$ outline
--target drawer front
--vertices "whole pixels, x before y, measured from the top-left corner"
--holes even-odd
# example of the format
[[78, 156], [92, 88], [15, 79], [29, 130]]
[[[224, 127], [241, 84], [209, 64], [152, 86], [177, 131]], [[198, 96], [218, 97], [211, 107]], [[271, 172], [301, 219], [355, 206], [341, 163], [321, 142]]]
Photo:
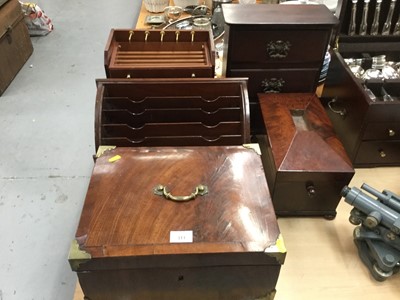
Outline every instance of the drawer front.
[[373, 166], [396, 165], [400, 165], [400, 139], [395, 141], [376, 141], [362, 142], [359, 148], [354, 164], [356, 167], [363, 166]]
[[192, 78], [196, 77], [201, 78], [210, 78], [214, 77], [214, 70], [211, 68], [205, 69], [207, 68], [194, 68], [192, 69], [188, 68], [186, 69], [160, 69], [136, 70], [138, 69], [124, 70], [118, 69], [114, 70], [110, 69], [108, 73], [108, 78]]
[[369, 123], [363, 135], [363, 140], [399, 140], [400, 138], [400, 123], [398, 122], [389, 122], [385, 123]]
[[315, 92], [317, 80], [319, 73], [317, 69], [283, 69], [261, 70], [246, 70], [231, 70], [227, 76], [228, 77], [249, 77], [248, 86], [248, 91], [250, 99], [257, 98], [257, 93], [272, 92], [288, 93], [289, 92]]
[[[326, 45], [329, 35], [329, 31], [319, 30], [312, 31], [308, 30], [297, 31], [294, 29], [289, 30], [261, 30], [257, 31], [237, 30], [231, 38], [229, 48], [230, 53], [228, 58], [231, 63], [241, 63], [252, 64], [263, 67], [266, 66], [296, 67], [295, 65], [306, 67], [319, 67], [324, 58]], [[310, 41], [321, 41], [313, 45]], [[251, 40], [251, 46], [248, 45]]]
[[[312, 215], [329, 216], [334, 217], [336, 214], [336, 209], [341, 197], [340, 192], [343, 187], [349, 183], [350, 179], [346, 179], [339, 181], [308, 181], [305, 175], [303, 180], [295, 182], [291, 181], [280, 181], [278, 174], [272, 196], [273, 205], [277, 215]], [[324, 177], [322, 173], [320, 177]]]

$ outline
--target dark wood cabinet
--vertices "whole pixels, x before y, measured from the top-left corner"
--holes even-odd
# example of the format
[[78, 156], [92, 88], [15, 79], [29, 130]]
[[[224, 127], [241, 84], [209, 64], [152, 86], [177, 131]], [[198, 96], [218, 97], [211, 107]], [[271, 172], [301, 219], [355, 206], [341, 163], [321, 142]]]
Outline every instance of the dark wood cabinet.
[[[382, 1], [378, 35], [371, 35], [371, 25], [373, 21], [376, 1], [372, 0], [369, 7], [367, 35], [359, 35], [362, 11], [364, 3], [360, 1], [356, 4], [357, 17], [356, 22], [356, 30], [354, 35], [349, 35], [349, 30], [352, 6], [352, 1], [342, 1], [337, 13], [341, 15], [341, 27], [337, 37], [337, 48], [332, 53], [332, 57], [321, 100], [333, 124], [335, 129], [355, 167], [400, 166], [400, 79], [371, 78], [367, 79], [357, 78], [350, 69], [351, 65], [358, 66], [365, 71], [371, 68], [378, 57], [383, 58], [385, 62], [400, 61], [400, 35], [394, 35], [393, 31], [400, 9], [400, 3], [395, 3], [394, 15], [389, 35], [381, 35], [391, 1]], [[393, 101], [384, 101], [384, 94], [382, 88], [391, 95]]]
[[[208, 147], [122, 147], [107, 151], [96, 160], [77, 231], [70, 253], [71, 266], [76, 271], [86, 299], [106, 300], [111, 299], [200, 299], [273, 299], [275, 288], [286, 251], [279, 230], [266, 181], [259, 153], [252, 149], [241, 146], [212, 146]], [[120, 159], [114, 162], [109, 160], [118, 155]]]
[[263, 125], [257, 96], [259, 92], [271, 93], [280, 92], [284, 93], [293, 92], [315, 92], [318, 82], [324, 58], [333, 27], [338, 23], [338, 19], [323, 5], [247, 5], [223, 4], [222, 8], [226, 25], [225, 26], [223, 68], [223, 75], [230, 77], [240, 76], [249, 78], [249, 89], [251, 124], [252, 133], [263, 133]]
[[336, 217], [336, 208], [341, 198], [340, 193], [341, 189], [349, 183], [354, 174], [351, 162], [335, 133], [328, 117], [318, 99], [313, 93], [290, 93], [286, 94], [259, 94], [260, 104], [268, 136], [258, 136], [263, 154], [264, 169], [266, 173], [274, 207], [278, 216], [324, 216], [328, 218]]

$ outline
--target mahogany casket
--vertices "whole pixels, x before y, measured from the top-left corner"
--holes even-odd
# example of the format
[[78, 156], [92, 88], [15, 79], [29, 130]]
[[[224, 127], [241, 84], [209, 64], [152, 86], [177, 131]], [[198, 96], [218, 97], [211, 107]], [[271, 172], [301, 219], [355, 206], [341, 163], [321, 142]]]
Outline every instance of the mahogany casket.
[[274, 205], [277, 215], [318, 215], [333, 219], [336, 215], [336, 208], [341, 198], [340, 192], [343, 187], [349, 183], [354, 174], [354, 170], [342, 144], [335, 134], [331, 123], [318, 98], [313, 93], [291, 93], [287, 94], [258, 94], [267, 136], [261, 136], [260, 141], [263, 154], [264, 165]]
[[277, 223], [259, 153], [253, 149], [242, 146], [199, 146], [195, 147], [120, 147], [106, 151], [96, 160], [77, 231], [70, 253], [70, 264], [77, 273], [85, 298], [93, 300], [114, 299], [273, 299], [280, 269], [285, 257], [285, 250]]

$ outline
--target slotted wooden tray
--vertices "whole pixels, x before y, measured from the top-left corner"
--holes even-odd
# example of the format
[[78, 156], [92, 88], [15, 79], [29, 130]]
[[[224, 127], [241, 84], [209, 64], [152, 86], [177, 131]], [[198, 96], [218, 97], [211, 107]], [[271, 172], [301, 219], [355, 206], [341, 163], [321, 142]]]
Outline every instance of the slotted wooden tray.
[[247, 92], [247, 80], [242, 78], [211, 78], [186, 78], [176, 79], [172, 78], [156, 79], [111, 79], [97, 80], [98, 88], [96, 103], [95, 133], [96, 139], [96, 149], [102, 145], [113, 145], [121, 147], [156, 146], [200, 146], [223, 145], [239, 145], [250, 142], [248, 97]]
[[105, 51], [105, 67], [107, 78], [164, 78], [171, 77], [176, 78], [199, 77], [214, 77], [215, 57], [213, 41], [210, 31], [200, 31], [152, 30], [118, 30], [112, 29], [109, 38]]

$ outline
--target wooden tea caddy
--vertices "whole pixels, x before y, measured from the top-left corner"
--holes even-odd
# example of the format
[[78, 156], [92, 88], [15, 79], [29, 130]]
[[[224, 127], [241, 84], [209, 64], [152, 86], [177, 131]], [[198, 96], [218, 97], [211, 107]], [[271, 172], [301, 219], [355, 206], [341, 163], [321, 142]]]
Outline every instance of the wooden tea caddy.
[[328, 219], [333, 219], [336, 215], [336, 209], [341, 198], [340, 193], [343, 187], [349, 183], [354, 174], [354, 170], [341, 142], [336, 135], [329, 119], [316, 95], [312, 93], [288, 93], [284, 94], [258, 94], [267, 134], [266, 136], [259, 136], [259, 140], [263, 154], [264, 169], [266, 174], [275, 210], [278, 216], [323, 216]]

